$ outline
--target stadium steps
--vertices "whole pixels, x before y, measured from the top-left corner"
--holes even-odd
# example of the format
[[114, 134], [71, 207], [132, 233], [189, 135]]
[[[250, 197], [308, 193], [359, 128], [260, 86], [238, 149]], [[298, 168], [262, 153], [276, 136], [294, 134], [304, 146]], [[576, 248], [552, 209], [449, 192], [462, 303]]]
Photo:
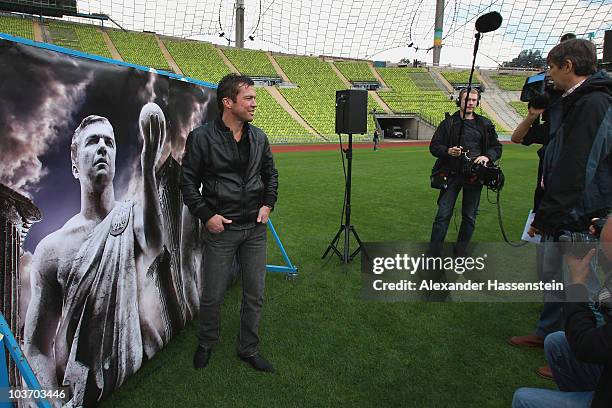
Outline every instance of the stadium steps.
[[[368, 61], [367, 63], [370, 69], [370, 70], [376, 79], [382, 87], [382, 89], [387, 89], [389, 88], [383, 79], [378, 72], [374, 67], [372, 62]], [[386, 106], [386, 104], [378, 102], [382, 106]]]
[[[495, 108], [489, 99], [494, 99], [487, 96], [487, 100], [481, 99], [480, 103], [481, 107], [486, 113], [489, 118], [494, 120], [497, 123], [501, 125], [506, 129], [510, 131], [516, 127], [508, 123], [506, 119], [507, 119], [506, 115], [502, 114], [500, 115], [497, 113], [499, 110]], [[500, 129], [496, 129], [499, 134]]]
[[43, 23], [39, 23], [39, 27], [41, 32], [41, 42], [50, 43], [52, 43], [52, 39], [48, 29], [48, 27], [47, 25]]
[[271, 53], [271, 52], [267, 51], [266, 54], [268, 57], [271, 63], [278, 75], [282, 78], [283, 82], [285, 82], [289, 83], [290, 81], [288, 77], [274, 58]]
[[345, 77], [335, 65], [332, 61], [327, 61], [330, 66], [335, 73], [349, 90], [352, 86], [348, 79]]
[[98, 29], [101, 33], [105, 43], [110, 52], [112, 57], [114, 60], [123, 61], [123, 59], [116, 48], [106, 31], [99, 28]]
[[176, 63], [175, 61], [167, 49], [165, 45], [156, 33], [155, 37], [157, 43], [161, 50], [164, 57], [174, 72], [178, 74], [183, 75], [182, 71]]
[[107, 29], [106, 31], [111, 41], [114, 45], [124, 61], [138, 65], [152, 68], [158, 70], [170, 71], [172, 69], [164, 57], [161, 50], [157, 44], [156, 36], [153, 33], [145, 31], [141, 32], [131, 31], [125, 31], [118, 29]]
[[43, 42], [44, 40], [43, 30], [41, 26], [38, 21], [33, 21], [33, 32], [34, 40], [39, 42]]
[[450, 93], [454, 93], [454, 89], [453, 87], [440, 72], [438, 69], [434, 68], [430, 69], [430, 73], [432, 77], [440, 86], [443, 89]]
[[480, 72], [479, 75], [481, 83], [485, 86], [486, 91], [486, 101], [489, 108], [485, 108], [488, 114], [495, 112], [498, 117], [502, 120], [498, 121], [505, 126], [508, 130], [512, 131], [522, 121], [522, 117], [509, 105], [509, 101], [518, 101], [520, 98], [520, 91], [507, 91], [501, 90], [493, 80], [488, 77], [485, 72]]
[[313, 136], [319, 138], [324, 139], [321, 135], [312, 128], [293, 108], [283, 96], [278, 89], [274, 86], [264, 87], [273, 98], [278, 102], [281, 107], [305, 129]]
[[377, 92], [373, 90], [369, 90], [368, 93], [377, 102], [379, 106], [383, 108], [384, 111], [388, 114], [393, 114], [393, 112], [390, 108], [382, 99], [378, 94]]
[[220, 56], [221, 59], [231, 72], [235, 73], [240, 74], [239, 70], [235, 67], [227, 57], [222, 51], [219, 47], [214, 47], [216, 51]]

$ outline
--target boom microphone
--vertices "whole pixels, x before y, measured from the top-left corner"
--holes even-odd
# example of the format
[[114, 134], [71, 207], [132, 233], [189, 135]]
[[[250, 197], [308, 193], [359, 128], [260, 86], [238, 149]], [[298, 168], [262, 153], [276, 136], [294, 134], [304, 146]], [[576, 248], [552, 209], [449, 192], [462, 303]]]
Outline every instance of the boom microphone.
[[481, 33], [485, 33], [497, 30], [501, 26], [502, 20], [502, 16], [498, 12], [494, 11], [488, 13], [481, 16], [476, 20], [475, 25], [476, 31]]

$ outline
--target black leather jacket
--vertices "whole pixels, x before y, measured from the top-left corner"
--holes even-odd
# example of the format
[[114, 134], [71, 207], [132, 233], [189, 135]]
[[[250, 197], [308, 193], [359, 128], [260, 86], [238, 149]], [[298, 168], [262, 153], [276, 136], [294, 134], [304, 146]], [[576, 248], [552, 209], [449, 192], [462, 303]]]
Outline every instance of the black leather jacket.
[[262, 130], [247, 123], [243, 135], [249, 137], [250, 151], [248, 167], [245, 175], [241, 174], [237, 145], [230, 130], [225, 126], [221, 118], [199, 127], [192, 131], [187, 138], [182, 164], [181, 187], [184, 202], [192, 213], [205, 222], [217, 213], [234, 222], [227, 226], [232, 229], [255, 224], [260, 207], [264, 204], [273, 207], [277, 199], [278, 177], [267, 136]]
[[[429, 149], [432, 155], [437, 158], [432, 171], [445, 170], [456, 173], [460, 173], [462, 162], [461, 158], [452, 157], [448, 153], [449, 147], [458, 146], [462, 143], [459, 138], [461, 123], [461, 118], [458, 111], [443, 120], [437, 128], [431, 140]], [[492, 163], [500, 159], [502, 154], [502, 146], [499, 142], [494, 126], [490, 120], [480, 115], [474, 114], [475, 121], [480, 130], [482, 138], [481, 145], [482, 154], [488, 157]]]

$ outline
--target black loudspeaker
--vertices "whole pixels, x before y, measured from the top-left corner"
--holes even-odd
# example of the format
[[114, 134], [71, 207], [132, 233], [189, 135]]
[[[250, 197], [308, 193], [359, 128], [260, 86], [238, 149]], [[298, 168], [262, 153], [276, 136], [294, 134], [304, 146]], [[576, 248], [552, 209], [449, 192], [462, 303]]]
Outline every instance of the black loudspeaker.
[[337, 134], [363, 134], [367, 133], [367, 90], [362, 90], [351, 89], [336, 91], [336, 115], [335, 128]]
[[604, 38], [603, 63], [612, 63], [612, 30], [606, 30]]

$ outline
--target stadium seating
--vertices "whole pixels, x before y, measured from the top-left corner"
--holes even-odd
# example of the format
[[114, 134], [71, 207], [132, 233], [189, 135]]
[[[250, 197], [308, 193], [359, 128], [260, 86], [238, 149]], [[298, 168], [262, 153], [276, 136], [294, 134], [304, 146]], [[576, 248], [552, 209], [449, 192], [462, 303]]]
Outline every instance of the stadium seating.
[[7, 16], [0, 16], [0, 32], [8, 34], [13, 36], [17, 36], [33, 40], [34, 38], [33, 27], [33, 23], [31, 19]]
[[[429, 75], [426, 71], [415, 73], [414, 68], [377, 68], [378, 71], [385, 82], [391, 89], [378, 91], [379, 95], [395, 113], [413, 113], [417, 114], [424, 120], [434, 126], [437, 126], [444, 118], [445, 112], [453, 113], [458, 109], [452, 96], [440, 90], [422, 90], [420, 86], [413, 80], [415, 74], [422, 75]], [[494, 123], [497, 131], [506, 131], [506, 129], [490, 117], [480, 107], [475, 110], [476, 113], [489, 118]], [[426, 86], [430, 89], [434, 88], [435, 82], [431, 78], [431, 82], [421, 79]]]
[[502, 75], [498, 74], [489, 74], [489, 76], [497, 85], [500, 89], [510, 91], [520, 91], [524, 85], [526, 77], [533, 74], [533, 72], [528, 72], [530, 73], [522, 75], [512, 74], [506, 74]]
[[444, 112], [453, 112], [457, 109], [454, 103], [448, 95], [439, 90], [430, 90], [424, 91], [416, 84], [412, 78], [415, 73], [420, 75], [424, 74], [429, 75], [426, 71], [416, 68], [377, 68], [377, 70], [385, 82], [391, 89], [378, 91], [379, 95], [388, 106], [396, 113], [413, 113], [418, 114], [426, 121], [435, 126], [444, 118]]
[[[279, 55], [274, 57], [296, 88], [279, 87], [280, 92], [304, 120], [316, 131], [329, 139], [335, 139], [335, 91], [347, 88], [328, 63], [313, 57]], [[379, 72], [390, 89], [377, 91], [381, 97], [395, 113], [416, 113], [434, 126], [442, 120], [445, 112], [454, 112], [456, 107], [445, 91], [441, 90], [427, 70], [423, 68], [404, 67], [400, 68], [378, 68]], [[161, 37], [162, 41], [185, 76], [216, 84], [229, 70], [213, 45], [203, 42]], [[310, 134], [263, 88], [258, 90], [258, 108], [254, 124], [264, 129], [273, 143], [287, 143], [319, 140]], [[171, 70], [153, 34], [107, 29], [107, 33], [120, 54], [125, 61], [158, 69]], [[51, 42], [55, 44], [96, 55], [111, 57], [102, 35], [95, 26], [48, 19], [47, 24]], [[241, 73], [256, 77], [278, 77], [265, 52], [261, 51], [222, 47], [222, 51]], [[333, 63], [349, 81], [377, 81], [366, 61], [340, 61]], [[32, 39], [33, 35], [32, 20], [0, 15], [0, 31]], [[469, 71], [447, 71], [442, 74], [453, 84], [466, 83]], [[368, 94], [368, 133], [372, 134], [375, 125], [371, 110], [383, 111], [377, 102]], [[515, 75], [520, 79], [492, 75], [495, 80], [521, 82], [522, 87], [523, 76]], [[511, 103], [519, 111], [523, 106]]]
[[416, 67], [402, 66], [401, 69], [408, 73], [426, 73], [428, 72], [426, 68], [420, 67]]
[[157, 69], [167, 70], [171, 70], [169, 65], [161, 51], [153, 35], [148, 33], [126, 32], [120, 30], [112, 29], [107, 32], [114, 45], [124, 61]]
[[98, 55], [103, 57], [112, 58], [112, 57], [105, 43], [102, 35], [95, 27], [90, 25], [72, 24], [66, 22], [54, 20], [48, 20], [48, 31], [53, 43], [60, 46], [70, 48], [90, 54]]
[[285, 111], [277, 102], [264, 88], [257, 88], [257, 107], [255, 117], [253, 124], [263, 129], [268, 136], [271, 143], [299, 143], [317, 141], [323, 140], [309, 134], [287, 111]]
[[408, 75], [419, 90], [424, 91], [440, 91], [441, 89], [428, 72], [410, 72], [409, 70]]
[[216, 84], [224, 76], [231, 72], [229, 68], [224, 63], [217, 51], [211, 44], [197, 41], [185, 41], [163, 38], [164, 44], [184, 75], [190, 77]]
[[[280, 88], [281, 93], [306, 122], [318, 132], [327, 137], [335, 137], [335, 91], [347, 88], [327, 63], [317, 58], [309, 57], [301, 57], [278, 55], [275, 59], [292, 82], [298, 86], [294, 88]], [[378, 110], [383, 111], [374, 100], [369, 97], [368, 102], [368, 112], [374, 107]], [[373, 132], [373, 120], [368, 120], [368, 133]]]
[[342, 62], [338, 61], [333, 63], [339, 70], [347, 80], [352, 81], [366, 81], [377, 82], [377, 80], [372, 73], [368, 65], [365, 61], [363, 62]]
[[234, 48], [221, 48], [222, 51], [230, 61], [242, 74], [254, 77], [279, 77], [267, 56], [263, 51], [250, 50]]
[[[446, 80], [454, 86], [458, 86], [468, 84], [469, 80], [470, 70], [453, 70], [451, 71], [440, 71]], [[471, 80], [473, 85], [479, 84], [479, 80], [477, 75], [475, 72]]]
[[[215, 84], [219, 82], [222, 77], [230, 73], [230, 69], [226, 66], [218, 52], [211, 44], [207, 43], [191, 41], [185, 41], [163, 38], [163, 42], [185, 76], [191, 77]], [[316, 139], [288, 114], [264, 88], [257, 88], [257, 109], [253, 124], [263, 129], [269, 137], [272, 143], [287, 143], [310, 142]], [[260, 59], [258, 63], [252, 64], [257, 69], [241, 72], [251, 76], [277, 76], [265, 53], [252, 51], [229, 49], [223, 49], [225, 54], [239, 70], [249, 68], [248, 58]], [[267, 61], [268, 67], [262, 62], [262, 56]], [[274, 71], [274, 75], [269, 71]]]

